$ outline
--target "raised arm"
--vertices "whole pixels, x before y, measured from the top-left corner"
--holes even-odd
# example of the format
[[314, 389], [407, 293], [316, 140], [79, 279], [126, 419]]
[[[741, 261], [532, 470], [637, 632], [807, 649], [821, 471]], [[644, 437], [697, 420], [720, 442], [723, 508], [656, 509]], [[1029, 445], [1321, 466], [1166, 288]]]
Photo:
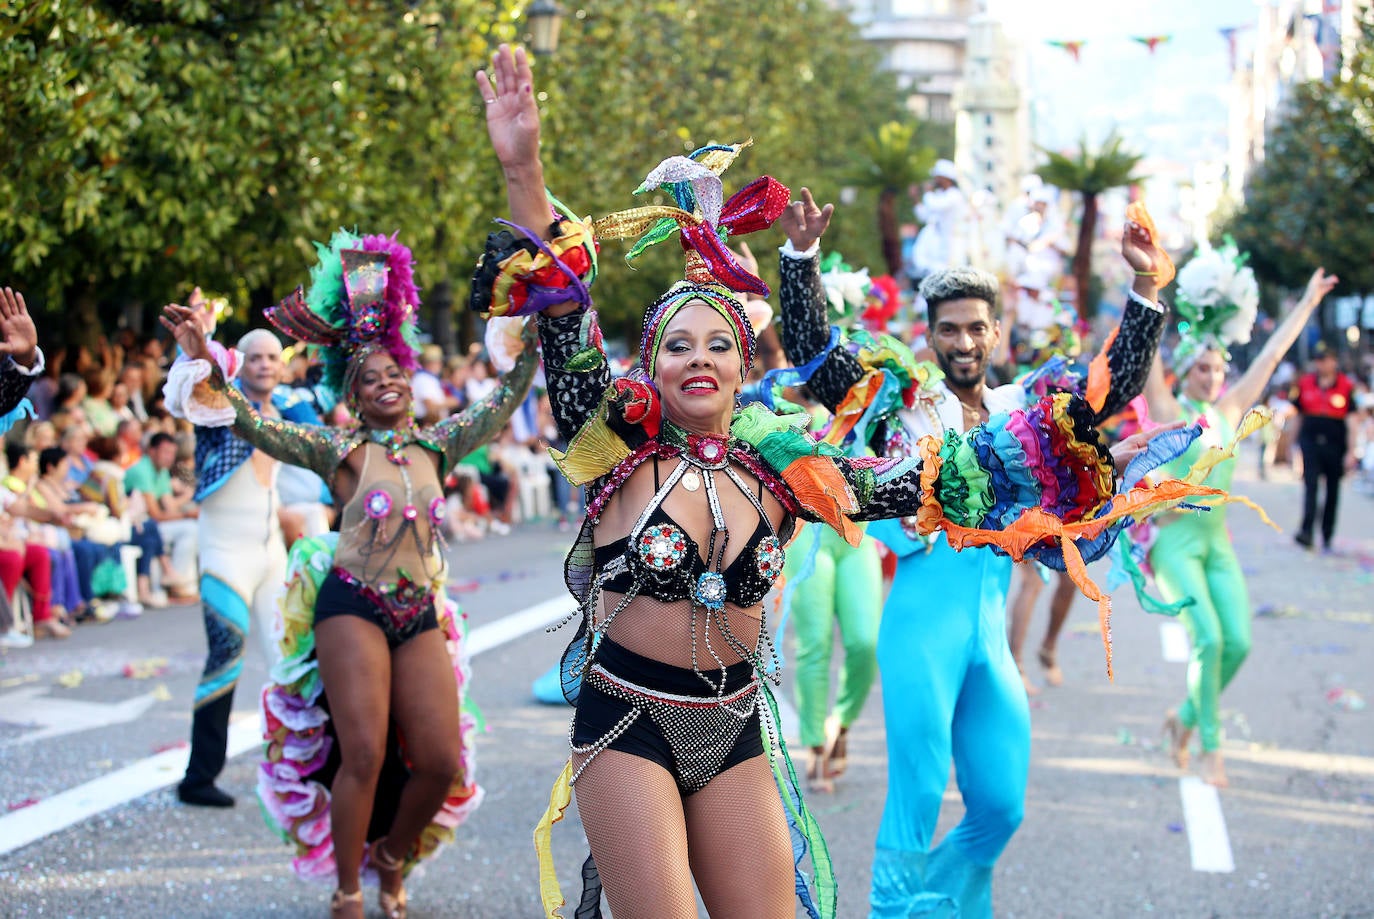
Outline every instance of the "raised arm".
[[1289, 350], [1321, 301], [1339, 282], [1339, 278], [1325, 273], [1324, 269], [1319, 267], [1310, 278], [1302, 298], [1294, 309], [1279, 325], [1271, 335], [1259, 354], [1237, 383], [1217, 401], [1217, 409], [1233, 424], [1258, 402], [1284, 354]]
[[[1111, 385], [1105, 401], [1095, 420], [1100, 421], [1118, 413], [1133, 399], [1144, 391], [1150, 400], [1150, 382], [1166, 317], [1163, 306], [1158, 303], [1159, 272], [1168, 259], [1158, 247], [1149, 228], [1128, 220], [1123, 232], [1122, 255], [1136, 275], [1117, 333], [1107, 354]], [[1154, 403], [1150, 405], [1151, 414], [1160, 419], [1177, 418], [1177, 402], [1173, 411], [1156, 416]], [[1173, 398], [1164, 387], [1169, 400]]]
[[37, 332], [22, 294], [4, 287], [0, 292], [0, 356], [0, 409], [0, 415], [6, 415], [18, 406], [27, 393], [29, 386], [44, 369], [43, 356], [37, 345]]
[[1167, 421], [1181, 417], [1182, 409], [1167, 382], [1161, 356], [1156, 352], [1152, 359], [1145, 386], [1144, 393], [1150, 417], [1156, 421]]
[[[487, 127], [491, 144], [501, 166], [506, 189], [511, 222], [536, 234], [545, 241], [553, 239], [554, 216], [548, 200], [540, 151], [540, 117], [533, 87], [533, 76], [524, 49], [502, 44], [492, 57], [491, 72], [478, 71], [476, 77], [477, 87], [485, 104]], [[550, 315], [563, 315], [574, 311], [580, 306], [575, 300], [550, 305], [546, 310]]]
[[[796, 366], [805, 365], [830, 347], [831, 335], [826, 298], [820, 277], [819, 241], [829, 222], [834, 205], [818, 208], [809, 189], [802, 188], [800, 200], [791, 203], [777, 222], [789, 236], [781, 255], [779, 299], [781, 316], [781, 341], [788, 359]], [[861, 365], [843, 346], [835, 346], [812, 374], [808, 385], [818, 402], [833, 412], [843, 400], [851, 387], [865, 375]]]
[[432, 429], [438, 446], [444, 451], [444, 473], [451, 469], [464, 457], [483, 444], [495, 439], [525, 398], [539, 364], [538, 352], [534, 344], [534, 332], [527, 327], [523, 333], [527, 345], [517, 358], [514, 367], [500, 377], [500, 383], [492, 393], [476, 402], [460, 413], [455, 414], [440, 422]]
[[279, 418], [267, 418], [258, 413], [244, 395], [227, 381], [204, 336], [202, 323], [191, 308], [169, 303], [165, 308], [160, 322], [174, 335], [184, 354], [173, 366], [164, 389], [170, 410], [200, 425], [221, 427], [231, 425], [235, 433], [256, 448], [282, 462], [308, 469], [330, 483], [339, 464], [356, 444], [356, 438], [343, 437], [338, 429], [289, 422]]

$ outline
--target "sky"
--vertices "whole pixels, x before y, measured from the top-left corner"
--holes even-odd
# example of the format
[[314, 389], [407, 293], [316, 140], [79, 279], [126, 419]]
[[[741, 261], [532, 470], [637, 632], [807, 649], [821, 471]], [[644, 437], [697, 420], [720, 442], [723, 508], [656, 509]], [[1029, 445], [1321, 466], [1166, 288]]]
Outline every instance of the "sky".
[[[1095, 146], [1115, 125], [1132, 147], [1151, 156], [1184, 163], [1225, 156], [1230, 72], [1228, 45], [1218, 30], [1227, 27], [1250, 27], [1238, 33], [1242, 59], [1253, 38], [1259, 9], [1256, 0], [1156, 0], [1152, 2], [1069, 0], [988, 0], [988, 12], [1002, 21], [1008, 35], [1018, 37], [1028, 54], [1033, 128], [1036, 143], [1054, 149], [1072, 148], [1083, 135]], [[1085, 40], [1077, 64], [1067, 51], [1048, 45], [1048, 41]], [[1170, 35], [1152, 54], [1131, 36]]]

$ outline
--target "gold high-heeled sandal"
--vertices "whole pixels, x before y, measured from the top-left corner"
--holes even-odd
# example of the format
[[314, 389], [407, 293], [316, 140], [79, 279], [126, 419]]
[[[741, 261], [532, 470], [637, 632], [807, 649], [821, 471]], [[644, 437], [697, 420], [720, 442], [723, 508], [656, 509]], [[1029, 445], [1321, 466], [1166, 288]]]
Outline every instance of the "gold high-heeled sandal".
[[353, 904], [358, 904], [359, 915], [363, 913], [362, 905], [364, 898], [364, 892], [360, 889], [351, 893], [346, 893], [340, 889], [336, 889], [330, 900], [330, 913], [331, 919], [343, 919], [345, 910]]
[[383, 874], [397, 874], [403, 879], [404, 860], [388, 854], [383, 847], [388, 837], [381, 837], [373, 842], [369, 850], [369, 860], [377, 869], [381, 886], [379, 893], [379, 905], [386, 919], [406, 919], [407, 911], [407, 895], [403, 885], [396, 894], [386, 891]]

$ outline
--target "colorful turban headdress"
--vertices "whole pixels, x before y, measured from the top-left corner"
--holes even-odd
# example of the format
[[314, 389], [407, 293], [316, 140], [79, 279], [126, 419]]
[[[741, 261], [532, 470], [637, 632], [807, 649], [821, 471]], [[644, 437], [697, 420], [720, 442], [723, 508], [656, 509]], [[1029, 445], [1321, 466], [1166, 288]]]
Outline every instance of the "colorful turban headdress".
[[414, 311], [419, 305], [418, 290], [414, 283], [411, 251], [392, 235], [359, 236], [342, 229], [335, 233], [327, 246], [316, 242], [319, 261], [312, 269], [309, 290], [299, 287], [278, 305], [265, 311], [266, 318], [283, 334], [314, 347], [322, 358], [322, 384], [345, 398], [351, 400], [354, 379], [368, 355], [377, 351], [386, 351], [405, 372], [417, 370], [418, 345], [415, 339]]
[[1182, 318], [1179, 324], [1180, 341], [1174, 351], [1172, 360], [1175, 371], [1180, 377], [1186, 374], [1198, 357], [1207, 350], [1217, 350], [1229, 359], [1229, 346], [1249, 342], [1257, 314], [1260, 293], [1253, 272], [1245, 263], [1249, 257], [1241, 253], [1229, 235], [1218, 250], [1204, 243], [1178, 274], [1175, 308]]
[[634, 192], [640, 194], [662, 188], [672, 195], [677, 206], [646, 206], [612, 214], [595, 222], [596, 237], [622, 239], [638, 237], [625, 257], [630, 262], [652, 246], [678, 233], [686, 258], [686, 279], [649, 305], [644, 316], [640, 358], [642, 369], [652, 377], [657, 349], [669, 320], [685, 305], [699, 301], [717, 311], [734, 330], [745, 375], [752, 364], [755, 348], [754, 332], [739, 294], [767, 297], [770, 289], [762, 280], [744, 268], [725, 244], [729, 238], [765, 229], [779, 217], [788, 204], [790, 189], [768, 176], [759, 177], [725, 201], [720, 175], [748, 144], [704, 146], [686, 157], [676, 156], [661, 161]]

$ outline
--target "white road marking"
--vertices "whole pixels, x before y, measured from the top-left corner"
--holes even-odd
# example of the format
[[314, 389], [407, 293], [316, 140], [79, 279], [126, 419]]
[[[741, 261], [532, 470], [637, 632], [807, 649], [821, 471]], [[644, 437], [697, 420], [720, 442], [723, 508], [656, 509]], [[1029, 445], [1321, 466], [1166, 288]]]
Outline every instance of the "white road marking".
[[1195, 776], [1187, 776], [1180, 779], [1180, 793], [1191, 854], [1192, 867], [1195, 871], [1215, 873], [1229, 873], [1236, 870], [1217, 789]]
[[[0, 856], [102, 812], [178, 782], [184, 774], [190, 750], [184, 746], [162, 752], [0, 817]], [[56, 700], [41, 696], [47, 687], [34, 687], [0, 697], [0, 711], [39, 711], [30, 718], [45, 727], [9, 742], [11, 745], [91, 728], [126, 722], [138, 717], [153, 702], [151, 694], [114, 705]], [[471, 630], [468, 637], [470, 655], [476, 656], [559, 620], [574, 608], [571, 599], [564, 594]], [[227, 756], [232, 758], [262, 745], [260, 716], [240, 714], [230, 728]], [[60, 718], [69, 717], [76, 726], [62, 731]], [[10, 704], [16, 701], [24, 702], [23, 708]]]
[[573, 601], [566, 593], [471, 630], [468, 637], [469, 654], [473, 657], [534, 631], [559, 621], [575, 609]]
[[[190, 749], [181, 746], [138, 761], [101, 777], [0, 817], [0, 856], [57, 832], [88, 818], [179, 781], [185, 772]], [[262, 745], [262, 733], [259, 718], [252, 715], [243, 715], [230, 726], [227, 756], [233, 757]]]
[[84, 701], [47, 696], [48, 686], [34, 686], [0, 696], [0, 711], [21, 713], [27, 725], [38, 729], [1, 743], [0, 747], [11, 747], [96, 728], [131, 722], [142, 716], [157, 699], [151, 692], [114, 704]]
[[1188, 635], [1185, 627], [1179, 622], [1172, 620], [1160, 622], [1160, 634], [1162, 653], [1164, 661], [1170, 663], [1184, 663], [1188, 661], [1190, 656], [1190, 647]]
[[[1232, 873], [1235, 869], [1233, 855], [1217, 789], [1205, 783], [1198, 776], [1184, 776], [1179, 783], [1184, 822], [1189, 843], [1193, 871], [1212, 873]], [[1170, 620], [1160, 623], [1161, 650], [1164, 661], [1168, 663], [1187, 663], [1190, 658], [1190, 646], [1187, 630], [1180, 622]]]

